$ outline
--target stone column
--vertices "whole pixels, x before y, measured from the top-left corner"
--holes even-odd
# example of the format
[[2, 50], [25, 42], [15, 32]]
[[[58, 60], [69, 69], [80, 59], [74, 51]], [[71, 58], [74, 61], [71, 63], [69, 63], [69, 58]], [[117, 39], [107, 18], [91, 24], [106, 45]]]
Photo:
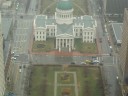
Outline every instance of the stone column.
[[72, 49], [74, 49], [74, 39], [72, 39]]
[[69, 52], [71, 52], [71, 39], [69, 39]]
[[58, 39], [58, 45], [60, 49], [60, 39]]
[[71, 47], [69, 47], [69, 52], [71, 52]]
[[56, 40], [56, 50], [57, 48], [57, 38]]
[[62, 47], [64, 47], [64, 39], [62, 39]]
[[66, 48], [67, 46], [67, 38], [66, 40]]
[[72, 49], [72, 38], [70, 41], [70, 46], [71, 44], [70, 48]]

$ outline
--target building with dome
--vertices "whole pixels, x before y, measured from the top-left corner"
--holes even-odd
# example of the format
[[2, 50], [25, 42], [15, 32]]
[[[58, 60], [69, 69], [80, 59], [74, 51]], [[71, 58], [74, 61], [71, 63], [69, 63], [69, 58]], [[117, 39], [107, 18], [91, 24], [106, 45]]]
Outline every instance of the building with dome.
[[49, 38], [53, 38], [53, 36], [56, 40], [55, 41], [55, 48], [61, 51], [62, 48], [68, 48], [70, 53], [70, 51], [75, 49], [74, 46], [75, 40], [73, 39], [77, 38], [81, 38], [83, 42], [87, 42], [94, 43], [96, 36], [96, 21], [91, 17], [93, 16], [86, 15], [79, 17], [74, 17], [73, 14], [74, 9], [73, 8], [72, 2], [69, 0], [59, 0], [57, 3], [55, 15], [51, 17], [44, 15], [36, 15], [33, 26], [34, 26], [34, 40], [37, 41], [46, 41], [48, 37]]

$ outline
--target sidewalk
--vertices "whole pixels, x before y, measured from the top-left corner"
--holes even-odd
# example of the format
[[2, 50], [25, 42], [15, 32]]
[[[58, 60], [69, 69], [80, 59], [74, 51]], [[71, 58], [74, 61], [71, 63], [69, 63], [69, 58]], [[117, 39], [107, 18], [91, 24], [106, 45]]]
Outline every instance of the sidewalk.
[[56, 50], [57, 51], [45, 52], [29, 52], [32, 54], [36, 54], [45, 55], [49, 55], [62, 56], [95, 56], [99, 54], [97, 53], [98, 54], [86, 53], [75, 52], [77, 51], [73, 52], [60, 52]]

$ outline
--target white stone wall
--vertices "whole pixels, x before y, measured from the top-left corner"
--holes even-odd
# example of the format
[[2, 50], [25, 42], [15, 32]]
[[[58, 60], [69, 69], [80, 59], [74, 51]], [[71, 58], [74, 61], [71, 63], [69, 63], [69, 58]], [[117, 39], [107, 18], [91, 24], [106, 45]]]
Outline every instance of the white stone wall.
[[[72, 37], [62, 37], [64, 36], [60, 37], [62, 36], [56, 38], [56, 49], [59, 49], [60, 52], [62, 50], [60, 49], [64, 47], [69, 48], [69, 52], [74, 49], [74, 38]], [[66, 35], [65, 34], [65, 36], [66, 36]]]
[[35, 33], [35, 41], [46, 41], [46, 28], [39, 28], [41, 29], [36, 29], [34, 35]]
[[59, 24], [72, 24], [73, 22], [73, 9], [69, 10], [62, 10], [56, 9], [55, 15], [56, 23]]
[[83, 40], [83, 42], [88, 42], [93, 43], [96, 36], [95, 33], [96, 35], [96, 31], [95, 27], [91, 28], [84, 28], [83, 25], [79, 26], [81, 25], [77, 26], [76, 25], [72, 27], [75, 29], [73, 29], [73, 33], [75, 38], [82, 38]]
[[74, 37], [77, 38], [82, 38], [83, 34], [83, 26], [73, 26], [74, 30], [73, 28]]
[[56, 36], [56, 32], [57, 30], [56, 25], [47, 25], [46, 28], [46, 33], [47, 37], [55, 37]]
[[94, 41], [95, 36], [94, 33], [95, 35], [95, 30], [91, 28], [87, 29], [84, 29], [83, 34], [83, 42], [88, 42], [93, 43]]

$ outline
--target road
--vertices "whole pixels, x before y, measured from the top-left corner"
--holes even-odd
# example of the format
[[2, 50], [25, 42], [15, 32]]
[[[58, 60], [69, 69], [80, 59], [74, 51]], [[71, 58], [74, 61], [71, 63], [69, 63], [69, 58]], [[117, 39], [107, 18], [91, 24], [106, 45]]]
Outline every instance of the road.
[[[103, 62], [103, 75], [105, 82], [106, 89], [105, 90], [106, 96], [121, 96], [121, 92], [119, 91], [119, 87], [120, 87], [118, 82], [117, 81], [116, 77], [118, 74], [117, 75], [118, 71], [117, 62], [116, 54], [114, 53], [114, 49], [112, 55], [114, 56], [109, 56], [104, 58], [102, 55], [101, 58]], [[104, 18], [102, 12], [100, 9], [101, 7], [99, 3], [101, 1], [95, 0], [89, 0], [90, 2], [90, 6], [92, 6], [92, 9], [89, 9], [92, 11], [94, 19], [95, 18], [97, 22], [98, 27], [97, 25], [97, 38], [102, 38], [102, 42], [100, 43], [101, 51], [100, 53], [110, 54], [112, 52], [110, 48], [110, 44], [112, 47], [111, 43], [108, 42], [108, 38], [109, 34], [105, 28], [104, 25], [105, 27]]]
[[[26, 11], [27, 0], [20, 0], [16, 1], [16, 7], [19, 2], [19, 5], [17, 10], [12, 10], [12, 11], [9, 15], [13, 17], [14, 24], [14, 28], [12, 40], [13, 40], [11, 46], [12, 44], [12, 53], [13, 51], [15, 55], [19, 55], [20, 56], [15, 56], [16, 60], [14, 60], [14, 63], [19, 65], [20, 66], [24, 66], [24, 65], [28, 66], [29, 64], [29, 57], [28, 53], [30, 38], [33, 31], [32, 28], [33, 30], [33, 20], [36, 13], [35, 9], [34, 9], [36, 5], [36, 0], [29, 0], [31, 1], [27, 10], [27, 14]], [[21, 68], [21, 73], [16, 76], [17, 78], [15, 79], [17, 79], [14, 86], [15, 86], [14, 92], [16, 95], [17, 96], [25, 96], [25, 92], [24, 90], [25, 84], [25, 80], [27, 72], [27, 69], [22, 67]]]

